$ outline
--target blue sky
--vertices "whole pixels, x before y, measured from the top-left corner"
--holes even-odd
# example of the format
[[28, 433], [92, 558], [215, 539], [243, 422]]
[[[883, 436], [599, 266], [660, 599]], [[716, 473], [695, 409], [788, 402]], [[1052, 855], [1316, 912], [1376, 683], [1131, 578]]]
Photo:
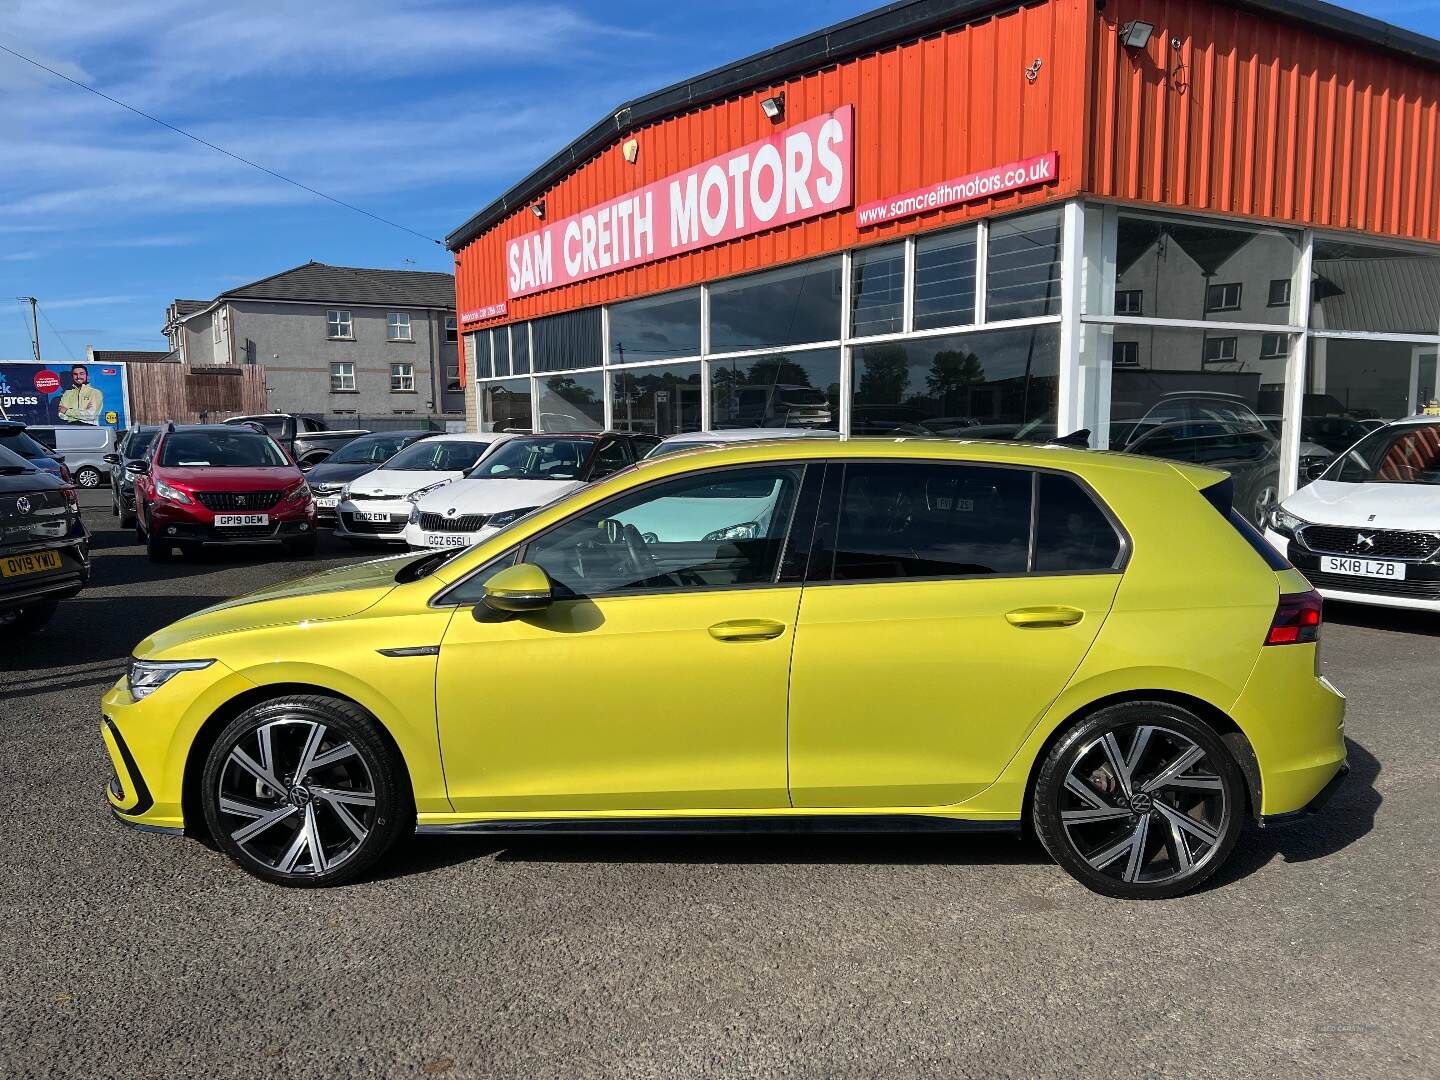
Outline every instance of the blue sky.
[[[244, 156], [428, 235], [440, 238], [621, 101], [879, 5], [880, 0], [741, 0], [732, 3], [630, 2], [483, 3], [472, 0], [315, 0], [235, 6], [163, 0], [0, 0], [0, 42]], [[12, 297], [34, 294], [41, 299], [43, 356], [57, 362], [86, 348], [160, 349], [164, 307], [175, 297], [203, 298], [311, 259], [337, 264], [451, 270], [451, 258], [442, 248], [317, 200], [0, 54], [0, 360], [30, 357], [28, 322]], [[1351, 0], [1351, 8], [1440, 38], [1440, 0]]]

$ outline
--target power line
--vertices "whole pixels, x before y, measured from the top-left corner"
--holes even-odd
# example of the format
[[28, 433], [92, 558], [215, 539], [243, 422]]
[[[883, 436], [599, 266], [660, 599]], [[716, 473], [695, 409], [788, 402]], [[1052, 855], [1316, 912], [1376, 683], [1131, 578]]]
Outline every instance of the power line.
[[443, 247], [441, 241], [318, 190], [257, 163], [143, 111], [0, 43], [0, 50], [94, 95], [210, 149], [329, 202]]
[[52, 333], [60, 342], [73, 363], [78, 363], [76, 356], [66, 340], [55, 327], [44, 308], [37, 305], [37, 308]]

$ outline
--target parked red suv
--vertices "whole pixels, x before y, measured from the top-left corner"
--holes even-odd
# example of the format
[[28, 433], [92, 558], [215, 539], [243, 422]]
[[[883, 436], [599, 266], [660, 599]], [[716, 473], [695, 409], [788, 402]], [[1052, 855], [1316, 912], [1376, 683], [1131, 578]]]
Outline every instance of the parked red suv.
[[280, 543], [298, 555], [312, 553], [316, 545], [314, 500], [296, 463], [266, 432], [245, 426], [200, 425], [172, 426], [163, 429], [152, 443], [135, 476], [137, 533], [153, 560], [165, 561], [176, 546], [184, 550], [205, 546]]

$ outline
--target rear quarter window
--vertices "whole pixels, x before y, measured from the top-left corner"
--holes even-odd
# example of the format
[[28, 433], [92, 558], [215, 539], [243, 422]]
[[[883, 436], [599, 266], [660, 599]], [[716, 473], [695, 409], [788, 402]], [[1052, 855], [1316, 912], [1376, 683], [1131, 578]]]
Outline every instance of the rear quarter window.
[[1040, 573], [1058, 573], [1114, 570], [1118, 567], [1123, 551], [1122, 540], [1111, 521], [1089, 493], [1072, 477], [1042, 472], [1038, 478], [1038, 498], [1036, 516], [1034, 571]]

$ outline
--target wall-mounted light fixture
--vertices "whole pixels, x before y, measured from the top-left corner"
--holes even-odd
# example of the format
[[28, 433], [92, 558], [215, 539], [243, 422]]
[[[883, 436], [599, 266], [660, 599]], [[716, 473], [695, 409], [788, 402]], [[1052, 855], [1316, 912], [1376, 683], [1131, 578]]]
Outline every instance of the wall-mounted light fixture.
[[767, 118], [773, 122], [779, 121], [783, 117], [785, 108], [785, 93], [782, 91], [777, 94], [762, 99], [760, 103], [762, 110]]
[[1119, 41], [1124, 47], [1137, 50], [1142, 49], [1146, 46], [1154, 30], [1153, 24], [1139, 20], [1132, 20], [1121, 27], [1118, 32]]
[[624, 160], [629, 164], [633, 164], [637, 161], [639, 146], [638, 139], [632, 138], [624, 143], [622, 147], [622, 152]]
[[540, 200], [530, 206], [531, 212], [539, 219], [545, 219], [546, 209], [544, 200]]

